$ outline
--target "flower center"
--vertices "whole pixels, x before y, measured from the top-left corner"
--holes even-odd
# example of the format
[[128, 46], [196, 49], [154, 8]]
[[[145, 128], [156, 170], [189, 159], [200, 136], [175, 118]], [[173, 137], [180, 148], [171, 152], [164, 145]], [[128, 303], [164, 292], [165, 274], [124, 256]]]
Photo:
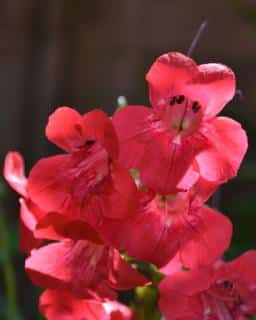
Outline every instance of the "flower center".
[[89, 149], [83, 149], [73, 154], [71, 168], [68, 173], [72, 181], [72, 193], [74, 197], [78, 199], [82, 199], [85, 195], [92, 191], [109, 173], [109, 162], [108, 155], [105, 149], [99, 145], [95, 144]]
[[239, 307], [241, 304], [241, 299], [239, 293], [236, 288], [234, 283], [230, 281], [226, 280], [220, 282], [215, 283], [207, 292], [202, 295], [202, 299], [204, 306], [206, 319], [211, 319], [211, 317], [215, 316], [219, 319], [225, 319], [230, 320], [234, 319], [234, 317], [239, 311]]
[[181, 138], [185, 137], [191, 134], [197, 130], [201, 122], [202, 117], [203, 113], [202, 112], [202, 108], [199, 102], [190, 100], [183, 95], [177, 95], [179, 96], [174, 96], [170, 98], [169, 103], [165, 109], [162, 118], [163, 121], [171, 133], [173, 137], [173, 142], [180, 143]]

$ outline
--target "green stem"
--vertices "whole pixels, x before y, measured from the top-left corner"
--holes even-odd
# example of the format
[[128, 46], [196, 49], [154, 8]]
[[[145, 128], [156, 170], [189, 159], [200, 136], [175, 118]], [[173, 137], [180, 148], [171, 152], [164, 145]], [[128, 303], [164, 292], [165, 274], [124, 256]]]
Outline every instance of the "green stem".
[[6, 290], [7, 308], [7, 320], [16, 320], [20, 319], [19, 315], [17, 301], [16, 296], [16, 292], [15, 274], [13, 266], [11, 260], [9, 235], [7, 231], [7, 225], [6, 225], [2, 208], [0, 208], [0, 242], [1, 246], [2, 256], [1, 262], [3, 271], [5, 286]]

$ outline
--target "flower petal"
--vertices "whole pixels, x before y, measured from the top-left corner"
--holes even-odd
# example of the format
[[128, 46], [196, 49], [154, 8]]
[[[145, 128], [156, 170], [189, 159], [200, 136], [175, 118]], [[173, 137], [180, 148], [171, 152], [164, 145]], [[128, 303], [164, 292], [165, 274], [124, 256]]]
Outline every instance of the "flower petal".
[[169, 53], [162, 55], [155, 61], [146, 75], [146, 79], [149, 83], [150, 99], [151, 103], [153, 107], [157, 107], [167, 103], [167, 100], [171, 98], [172, 96], [184, 94], [184, 87], [186, 83], [198, 74], [198, 68], [195, 62], [190, 58], [180, 53], [176, 52], [169, 52]]
[[34, 231], [36, 227], [37, 221], [35, 214], [31, 211], [31, 208], [29, 208], [29, 203], [24, 200], [25, 199], [20, 199], [20, 250], [25, 253], [30, 253], [31, 249], [37, 248], [43, 244], [41, 243], [43, 243], [41, 239], [37, 239], [34, 235]]
[[78, 297], [83, 298], [89, 298], [91, 290], [100, 296], [115, 299], [116, 295], [114, 291], [110, 289], [110, 284], [108, 280], [109, 268], [109, 260], [111, 258], [109, 249], [101, 245], [97, 245], [84, 240], [76, 242], [66, 240], [60, 243], [56, 243], [45, 246], [37, 250], [33, 250], [30, 257], [26, 259], [25, 267], [32, 281], [36, 284], [45, 288], [63, 290], [67, 290]]
[[117, 250], [113, 250], [113, 255], [111, 272], [110, 279], [112, 288], [119, 290], [125, 290], [135, 288], [135, 287], [144, 285], [149, 282], [144, 276], [137, 271], [126, 261], [124, 259], [119, 253]]
[[236, 88], [236, 81], [235, 76], [232, 70], [226, 66], [221, 64], [213, 63], [209, 63], [198, 66], [199, 73], [197, 73], [189, 83], [189, 84], [186, 88], [186, 92], [190, 99], [200, 102], [204, 109], [204, 118], [211, 118], [220, 112], [223, 108], [234, 96]]
[[110, 320], [110, 319], [106, 312], [103, 304], [97, 301], [81, 299], [76, 298], [66, 291], [51, 290], [47, 289], [40, 297], [39, 308], [41, 313], [49, 320], [77, 320], [81, 319], [92, 320]]
[[114, 115], [112, 119], [117, 133], [120, 145], [120, 151], [119, 158], [120, 162], [128, 168], [136, 168], [138, 163], [143, 155], [144, 149], [144, 141], [148, 135], [152, 132], [150, 119], [152, 118], [152, 109], [144, 106], [128, 106], [117, 111]]
[[[168, 262], [177, 252], [179, 249], [194, 233], [185, 225], [183, 216], [187, 213], [188, 208], [184, 208], [177, 203], [177, 208], [170, 209], [173, 214], [166, 212], [158, 207], [161, 205], [157, 199], [153, 199], [149, 204], [142, 204], [138, 210], [134, 215], [122, 221], [116, 221], [108, 222], [102, 225], [101, 234], [106, 242], [122, 251], [124, 250], [129, 256], [141, 261], [152, 263], [158, 266], [162, 266]], [[163, 203], [162, 207], [166, 206]]]
[[107, 153], [109, 154], [112, 159], [117, 159], [118, 155], [118, 141], [116, 133], [113, 125], [111, 121], [106, 114], [101, 109], [95, 109], [83, 115], [80, 125], [81, 125], [81, 133], [86, 141], [95, 141], [99, 142], [102, 147], [106, 149]]
[[74, 240], [89, 240], [95, 243], [100, 244], [102, 243], [97, 232], [88, 224], [83, 221], [79, 220], [75, 220], [61, 214], [53, 212], [51, 212], [39, 221], [37, 225], [34, 233], [37, 238], [53, 240], [59, 240], [67, 238]]
[[65, 204], [68, 200], [70, 196], [70, 181], [68, 181], [68, 176], [66, 176], [66, 180], [63, 179], [69, 167], [70, 159], [70, 155], [58, 155], [52, 157], [41, 159], [32, 169], [29, 176], [28, 181], [28, 189], [29, 197], [42, 209], [47, 212], [61, 212], [65, 208]]
[[192, 269], [197, 268], [203, 266], [208, 266], [212, 264], [223, 255], [228, 248], [231, 242], [232, 234], [232, 224], [230, 220], [224, 215], [208, 207], [204, 206], [199, 209], [198, 208], [196, 213], [199, 220], [195, 227], [194, 234], [193, 238], [179, 251], [180, 258], [183, 265]]
[[185, 182], [190, 182], [185, 184], [183, 178], [191, 165], [195, 157], [205, 146], [205, 141], [199, 138], [193, 137], [189, 137], [180, 144], [178, 144], [171, 142], [170, 137], [166, 134], [161, 134], [156, 137], [150, 142], [147, 145], [140, 163], [139, 162], [138, 168], [141, 174], [141, 179], [145, 186], [150, 188], [160, 194], [165, 194], [177, 192], [179, 186], [187, 186], [191, 187], [191, 182], [194, 183], [198, 177], [193, 175]]
[[255, 274], [256, 266], [256, 250], [249, 250], [237, 258], [227, 264], [229, 270], [233, 269], [233, 272], [240, 274], [240, 275], [250, 286], [254, 286], [254, 291], [256, 288], [256, 272]]
[[109, 184], [104, 186], [104, 192], [102, 189], [103, 210], [102, 212], [105, 217], [113, 219], [122, 219], [128, 216], [133, 215], [138, 206], [138, 193], [136, 185], [128, 170], [122, 167], [117, 163], [112, 163], [111, 179]]
[[27, 184], [27, 180], [24, 173], [24, 161], [21, 155], [17, 152], [9, 152], [6, 156], [5, 158], [3, 174], [4, 177], [10, 186], [19, 194], [24, 197], [28, 196], [27, 195], [27, 189], [26, 191]]
[[200, 269], [198, 270], [184, 271], [180, 271], [168, 276], [163, 280], [161, 281], [159, 286], [160, 294], [159, 306], [161, 311], [167, 320], [177, 320], [181, 319], [188, 320], [192, 320], [203, 319], [203, 306], [199, 294], [202, 291], [206, 289], [210, 286], [212, 279], [212, 275], [209, 269]]
[[113, 158], [117, 158], [118, 152], [118, 146], [116, 134], [110, 119], [108, 117], [102, 110], [96, 109], [86, 113], [82, 116], [77, 112], [75, 110], [68, 107], [60, 107], [49, 117], [49, 121], [46, 128], [46, 135], [48, 139], [63, 149], [68, 152], [73, 152], [78, 150], [82, 147], [84, 147], [87, 142], [91, 143], [95, 142], [99, 142]]
[[200, 174], [204, 179], [213, 182], [223, 183], [236, 175], [246, 152], [248, 145], [246, 133], [238, 122], [226, 117], [218, 117], [205, 124], [201, 132], [207, 138], [211, 145], [211, 147], [203, 151], [197, 155], [196, 160], [199, 166]]
[[49, 140], [61, 148], [68, 152], [71, 152], [76, 150], [84, 144], [85, 140], [81, 134], [78, 128], [79, 124], [81, 120], [81, 116], [78, 112], [71, 108], [63, 106], [57, 109], [50, 115], [48, 123], [46, 127], [46, 135]]

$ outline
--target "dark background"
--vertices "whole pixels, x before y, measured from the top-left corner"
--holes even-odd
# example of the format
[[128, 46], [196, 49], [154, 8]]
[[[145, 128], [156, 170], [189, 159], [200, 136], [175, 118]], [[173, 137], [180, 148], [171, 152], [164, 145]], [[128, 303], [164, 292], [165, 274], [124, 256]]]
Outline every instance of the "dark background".
[[[197, 0], [193, 1], [185, 0], [91, 0], [0, 0], [0, 160], [2, 165], [5, 154], [10, 150], [18, 150], [24, 155], [28, 170], [39, 157], [50, 155], [57, 150], [44, 138], [44, 129], [48, 116], [58, 105], [69, 105], [84, 113], [94, 107], [104, 108], [110, 115], [115, 109], [117, 96], [125, 94], [130, 104], [148, 104], [147, 86], [144, 77], [150, 65], [158, 55], [170, 51], [180, 51], [186, 53], [200, 23], [207, 17], [209, 23], [193, 55], [197, 63], [221, 62], [231, 67], [237, 75], [238, 87], [243, 93], [242, 101], [238, 97], [222, 112], [240, 121], [248, 132], [250, 147], [238, 178], [221, 188], [220, 199], [217, 204], [220, 210], [228, 214], [234, 223], [234, 237], [229, 256], [233, 257], [250, 248], [256, 247], [255, 227], [256, 223], [256, 105], [256, 0], [217, 0], [213, 1]], [[4, 194], [2, 216], [5, 220], [4, 227], [9, 237], [9, 243], [4, 236], [0, 244], [0, 261], [4, 269], [7, 259], [14, 268], [16, 283], [15, 293], [21, 316], [26, 320], [37, 319], [36, 292], [23, 272], [23, 257], [19, 255], [17, 230], [18, 216], [18, 204], [16, 195], [3, 184]], [[0, 273], [0, 319], [15, 320], [6, 314], [7, 297], [4, 282], [6, 277], [5, 272]]]

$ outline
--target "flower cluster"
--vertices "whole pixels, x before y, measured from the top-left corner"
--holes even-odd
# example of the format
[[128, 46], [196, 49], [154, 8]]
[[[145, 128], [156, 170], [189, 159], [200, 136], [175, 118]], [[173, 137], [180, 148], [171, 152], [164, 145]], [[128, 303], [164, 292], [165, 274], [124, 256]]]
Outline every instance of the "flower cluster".
[[235, 74], [227, 67], [220, 64], [208, 64], [198, 65], [190, 58], [180, 53], [170, 52], [156, 59], [146, 76], [149, 86], [149, 96], [152, 107], [137, 105], [127, 106], [116, 111], [112, 117], [108, 117], [102, 110], [95, 109], [83, 115], [68, 107], [60, 107], [50, 116], [46, 129], [46, 137], [66, 153], [42, 159], [34, 165], [27, 178], [24, 173], [23, 159], [18, 152], [10, 152], [5, 159], [4, 175], [9, 184], [20, 194], [21, 250], [29, 255], [25, 263], [26, 272], [35, 284], [46, 289], [40, 298], [39, 307], [42, 314], [49, 320], [116, 319], [134, 319], [134, 315], [130, 309], [117, 301], [118, 291], [150, 285], [150, 280], [136, 270], [125, 256], [154, 265], [162, 272], [163, 278], [159, 284], [159, 307], [166, 320], [242, 320], [249, 314], [256, 314], [256, 251], [250, 251], [231, 262], [226, 262], [221, 258], [230, 245], [232, 234], [232, 222], [224, 215], [204, 204], [218, 187], [236, 175], [247, 148], [247, 137], [240, 124], [229, 118], [216, 116], [235, 95]]

